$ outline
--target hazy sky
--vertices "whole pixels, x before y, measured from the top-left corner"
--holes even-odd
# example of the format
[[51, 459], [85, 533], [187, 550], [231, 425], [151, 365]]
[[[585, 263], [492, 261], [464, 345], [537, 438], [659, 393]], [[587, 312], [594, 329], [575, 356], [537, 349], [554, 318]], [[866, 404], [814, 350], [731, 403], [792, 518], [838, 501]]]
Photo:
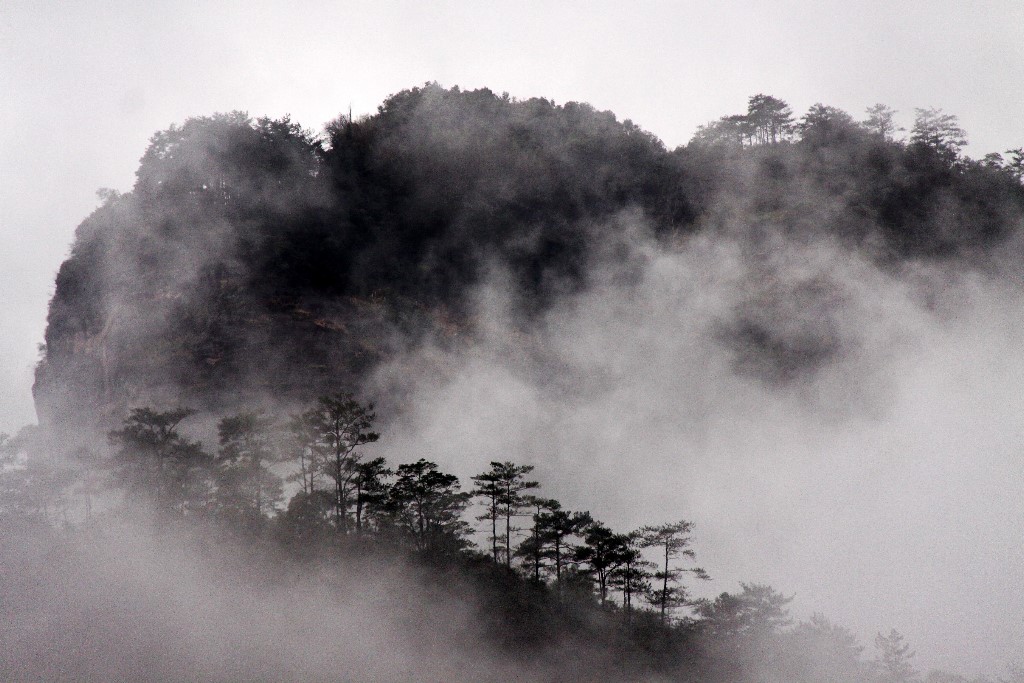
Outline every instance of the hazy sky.
[[387, 94], [431, 80], [466, 88], [487, 87], [517, 96], [586, 101], [637, 122], [673, 146], [686, 142], [698, 124], [744, 109], [747, 96], [764, 91], [787, 100], [798, 114], [818, 100], [858, 114], [879, 100], [899, 109], [906, 125], [915, 106], [937, 106], [959, 115], [971, 138], [973, 155], [1024, 145], [1024, 4], [1017, 0], [965, 2], [954, 0], [840, 2], [827, 0], [664, 2], [177, 2], [4, 0], [0, 5], [0, 283], [4, 318], [0, 330], [0, 429], [9, 431], [35, 419], [30, 400], [31, 375], [55, 272], [67, 252], [76, 224], [97, 205], [94, 191], [103, 186], [127, 191], [149, 135], [189, 116], [240, 108], [256, 116], [291, 114], [296, 121], [315, 128], [351, 107], [356, 114], [371, 113]]

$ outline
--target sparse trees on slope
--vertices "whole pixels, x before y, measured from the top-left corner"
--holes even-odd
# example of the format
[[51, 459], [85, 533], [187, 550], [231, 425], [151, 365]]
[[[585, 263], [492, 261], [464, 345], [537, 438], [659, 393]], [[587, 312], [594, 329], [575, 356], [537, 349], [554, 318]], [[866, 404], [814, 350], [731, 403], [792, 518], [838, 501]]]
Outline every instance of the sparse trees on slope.
[[576, 547], [569, 539], [582, 534], [594, 521], [588, 512], [570, 512], [561, 508], [559, 504], [555, 503], [549, 506], [550, 509], [539, 513], [536, 519], [538, 534], [546, 558], [553, 562], [548, 571], [553, 573], [556, 584], [560, 589], [563, 575], [574, 555]]
[[788, 104], [780, 99], [764, 94], [756, 94], [748, 99], [748, 113], [726, 116], [699, 127], [691, 140], [691, 144], [702, 146], [710, 146], [741, 147], [745, 144], [752, 145], [762, 145], [775, 144], [788, 138], [793, 130], [793, 114]]
[[484, 513], [478, 516], [476, 520], [489, 522], [490, 532], [488, 539], [491, 544], [492, 559], [496, 563], [500, 562], [500, 552], [502, 548], [499, 544], [501, 540], [498, 531], [498, 522], [501, 517], [501, 508], [499, 501], [502, 494], [499, 478], [494, 466], [497, 463], [492, 463], [492, 469], [472, 477], [477, 487], [471, 491], [471, 495], [482, 498], [485, 509]]
[[561, 508], [558, 501], [537, 496], [526, 496], [527, 501], [533, 508], [533, 523], [528, 537], [521, 543], [516, 552], [516, 556], [521, 557], [524, 565], [531, 573], [535, 582], [542, 582], [541, 574], [546, 556], [546, 542], [541, 514]]
[[652, 589], [650, 580], [654, 575], [651, 570], [655, 567], [654, 563], [644, 559], [641, 546], [642, 538], [639, 531], [634, 531], [624, 537], [624, 541], [621, 552], [621, 565], [613, 572], [610, 580], [611, 585], [622, 590], [623, 600], [623, 608], [628, 617], [632, 613], [634, 596], [650, 595]]

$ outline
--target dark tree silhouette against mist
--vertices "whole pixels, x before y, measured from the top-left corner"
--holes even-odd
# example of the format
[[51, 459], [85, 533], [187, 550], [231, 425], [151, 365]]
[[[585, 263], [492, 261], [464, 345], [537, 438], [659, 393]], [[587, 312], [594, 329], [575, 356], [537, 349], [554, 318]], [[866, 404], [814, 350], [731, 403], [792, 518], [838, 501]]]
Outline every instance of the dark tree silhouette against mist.
[[350, 497], [360, 472], [358, 468], [362, 455], [357, 449], [361, 446], [379, 440], [379, 434], [371, 431], [375, 417], [372, 403], [364, 407], [349, 394], [338, 394], [320, 398], [316, 407], [306, 413], [305, 420], [313, 429], [326, 456], [322, 470], [334, 483], [334, 511], [336, 528], [343, 534], [348, 533], [348, 510], [352, 502]]
[[293, 459], [298, 462], [298, 470], [289, 477], [289, 481], [297, 481], [300, 485], [300, 492], [305, 495], [311, 495], [316, 489], [317, 476], [323, 466], [324, 453], [320, 443], [319, 432], [314, 415], [307, 411], [306, 413], [292, 416], [288, 424], [288, 433], [287, 442], [289, 451], [293, 454]]
[[[264, 414], [244, 411], [217, 420], [220, 447], [215, 468], [200, 443], [187, 440], [179, 427], [194, 411], [136, 408], [110, 436], [115, 484], [133, 494], [120, 503], [120, 511], [132, 514], [151, 505], [161, 514], [159, 541], [175, 544], [183, 531], [247, 547], [246, 572], [256, 574], [259, 591], [278, 580], [282, 560], [289, 575], [304, 566], [323, 568], [355, 559], [362, 572], [372, 572], [376, 562], [392, 565], [397, 555], [424, 573], [427, 591], [474, 604], [488, 642], [524, 658], [552, 652], [547, 646], [582, 648], [585, 654], [565, 666], [596, 679], [610, 675], [607, 666], [626, 673], [612, 680], [635, 680], [639, 674], [716, 683], [761, 680], [909, 683], [919, 678], [910, 664], [914, 654], [897, 631], [875, 639], [880, 654], [874, 663], [861, 660], [862, 648], [850, 632], [817, 614], [792, 628], [787, 606], [791, 600], [768, 585], [741, 583], [741, 593], [722, 593], [713, 600], [688, 601], [684, 586], [674, 584], [683, 572], [705, 577], [700, 568], [674, 566], [673, 560], [693, 557], [689, 521], [652, 525], [624, 535], [582, 513], [568, 513], [557, 501], [522, 493], [540, 485], [525, 478], [533, 468], [504, 461], [474, 479], [478, 484], [496, 482], [497, 518], [512, 529], [506, 503], [520, 498], [532, 508], [533, 527], [514, 555], [524, 560], [518, 571], [509, 571], [503, 556], [491, 547], [481, 554], [467, 537], [470, 527], [462, 518], [473, 494], [462, 492], [459, 479], [424, 459], [390, 468], [383, 457], [355, 461], [351, 489], [357, 542], [339, 537], [334, 491], [303, 487], [292, 492], [286, 511], [276, 507], [284, 491], [270, 464], [302, 468], [298, 453], [276, 449], [291, 428]], [[41, 442], [35, 429], [26, 429], [14, 440], [0, 435], [0, 548], [12, 529], [46, 530], [46, 524], [59, 524], [65, 543], [79, 523], [101, 533], [104, 525], [76, 515], [58, 496], [73, 489], [81, 479], [64, 480], [55, 488], [24, 452], [34, 453]], [[319, 399], [305, 415], [334, 413], [347, 431], [310, 418], [321, 443], [337, 445], [327, 433], [351, 435], [350, 442], [368, 443], [373, 412], [344, 393]], [[672, 608], [695, 604], [696, 615], [672, 620]], [[966, 681], [946, 672], [931, 672], [928, 681]], [[63, 517], [39, 514], [38, 505], [64, 508]], [[603, 664], [587, 660], [594, 651], [609, 653]], [[636, 595], [645, 595], [652, 608], [637, 605]], [[658, 555], [658, 564], [643, 557], [644, 550]]]
[[701, 601], [698, 605], [697, 614], [703, 618], [702, 627], [708, 633], [721, 637], [763, 637], [773, 635], [791, 622], [786, 605], [793, 600], [791, 596], [787, 598], [767, 585], [752, 583], [741, 583], [742, 592], [737, 594], [723, 593], [714, 599]]
[[863, 135], [864, 131], [846, 111], [816, 102], [793, 128], [799, 133], [801, 143], [819, 147], [823, 146], [840, 144], [848, 139]]
[[379, 457], [357, 463], [353, 484], [355, 491], [355, 527], [357, 536], [362, 536], [369, 514], [380, 514], [386, 502], [388, 493], [388, 486], [385, 480], [394, 474], [393, 470], [387, 467], [384, 457]]
[[792, 110], [786, 102], [772, 96], [763, 94], [758, 94], [750, 97], [748, 101], [747, 121], [752, 131], [753, 140], [760, 145], [775, 144], [786, 139], [793, 129], [793, 117]]
[[[634, 596], [652, 595], [653, 589], [650, 579], [654, 578], [658, 575], [652, 571], [657, 565], [645, 559], [642, 552], [644, 547], [640, 530], [624, 535], [623, 543], [620, 552], [621, 564], [612, 574], [610, 578], [611, 586], [619, 588], [622, 592], [622, 606], [626, 614], [627, 620], [632, 618], [632, 614], [634, 610]], [[665, 623], [665, 617], [662, 613], [661, 620]]]
[[552, 562], [551, 568], [558, 592], [561, 592], [563, 575], [578, 547], [569, 540], [580, 535], [594, 522], [589, 512], [572, 512], [565, 510], [556, 501], [547, 505], [548, 509], [539, 513], [536, 520], [537, 534], [545, 556]]
[[1024, 148], [1016, 148], [1005, 151], [1009, 158], [1006, 160], [1004, 168], [1020, 182], [1024, 182]]
[[[561, 503], [553, 499], [549, 499], [538, 496], [529, 495], [524, 497], [525, 502], [532, 507], [533, 511], [532, 519], [533, 523], [530, 529], [530, 534], [517, 548], [515, 555], [523, 560], [524, 566], [532, 575], [534, 581], [538, 583], [542, 582], [542, 570], [545, 566], [545, 561], [547, 557], [545, 533], [542, 515], [546, 512], [550, 512], [559, 508]], [[497, 553], [494, 549], [494, 562], [498, 561]]]
[[465, 546], [465, 536], [469, 526], [461, 519], [461, 515], [468, 503], [471, 494], [460, 491], [460, 485], [457, 477], [439, 471], [435, 463], [421, 459], [414, 463], [399, 465], [396, 471], [396, 480], [390, 488], [386, 505], [392, 521], [399, 531], [412, 541], [414, 547], [420, 551], [442, 551], [458, 550]]
[[573, 557], [574, 562], [586, 565], [586, 572], [597, 579], [598, 593], [602, 605], [607, 604], [609, 582], [614, 573], [625, 563], [629, 542], [625, 535], [617, 534], [608, 527], [599, 522], [592, 522], [583, 532], [583, 544], [576, 548]]
[[661, 587], [651, 593], [652, 601], [658, 608], [663, 622], [667, 620], [673, 608], [687, 604], [688, 600], [685, 588], [677, 584], [683, 573], [691, 573], [701, 579], [708, 580], [708, 576], [702, 568], [697, 567], [685, 569], [671, 566], [672, 560], [680, 557], [695, 558], [695, 554], [690, 546], [692, 542], [691, 534], [693, 523], [683, 520], [678, 522], [644, 527], [637, 532], [640, 547], [656, 549], [661, 565], [654, 575], [655, 580], [660, 581]]
[[475, 518], [480, 521], [490, 522], [490, 533], [488, 538], [490, 542], [492, 559], [496, 563], [500, 562], [501, 552], [503, 548], [500, 544], [502, 538], [498, 532], [498, 522], [502, 515], [501, 508], [499, 501], [503, 492], [496, 467], [497, 463], [492, 463], [492, 469], [472, 477], [476, 487], [471, 491], [471, 495], [482, 498], [485, 506], [484, 513]]
[[[513, 518], [523, 515], [524, 511], [533, 504], [531, 498], [523, 492], [540, 487], [538, 482], [525, 480], [525, 476], [534, 470], [534, 466], [523, 466], [507, 462], [490, 462], [491, 469], [472, 478], [478, 485], [471, 493], [485, 499], [486, 513], [477, 519], [491, 521], [492, 553], [496, 563], [499, 559], [499, 542], [501, 540], [505, 566], [512, 567], [512, 533], [520, 530], [512, 526]], [[504, 520], [504, 533], [499, 536], [497, 529], [498, 519]]]

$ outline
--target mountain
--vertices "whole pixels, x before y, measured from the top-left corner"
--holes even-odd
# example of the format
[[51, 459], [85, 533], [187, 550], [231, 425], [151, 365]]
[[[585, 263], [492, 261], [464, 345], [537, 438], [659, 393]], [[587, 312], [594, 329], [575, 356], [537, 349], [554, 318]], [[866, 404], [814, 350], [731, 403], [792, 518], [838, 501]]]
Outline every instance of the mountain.
[[[737, 241], [751, 260], [768, 263], [777, 240], [828, 243], [891, 270], [923, 261], [963, 269], [1000, 267], [1020, 232], [1024, 203], [1019, 167], [991, 156], [980, 162], [962, 156], [954, 122], [923, 110], [909, 142], [894, 141], [884, 126], [856, 123], [846, 113], [818, 104], [797, 124], [779, 99], [753, 96], [749, 112], [707, 125], [688, 145], [672, 150], [633, 123], [585, 105], [426, 85], [393, 95], [371, 116], [355, 121], [340, 116], [318, 135], [289, 120], [254, 119], [240, 112], [195, 118], [152, 136], [129, 193], [105, 192], [103, 204], [78, 227], [71, 254], [59, 270], [34, 391], [41, 423], [70, 429], [117, 424], [129, 406], [178, 403], [219, 412], [255, 402], [287, 404], [341, 388], [360, 391], [389, 359], [426, 341], [444, 346], [472, 346], [478, 331], [478, 295], [483, 284], [500, 282], [524, 346], [551, 307], [594, 286], [594, 264], [616, 263], [616, 277], [629, 279], [634, 252], [624, 246], [640, 231], [663, 251], [685, 250], [696, 239]], [[844, 300], [826, 274], [786, 284], [765, 277], [720, 326], [717, 342], [734, 351], [737, 370], [780, 385], [820, 370], [845, 352], [845, 340], [833, 330]]]

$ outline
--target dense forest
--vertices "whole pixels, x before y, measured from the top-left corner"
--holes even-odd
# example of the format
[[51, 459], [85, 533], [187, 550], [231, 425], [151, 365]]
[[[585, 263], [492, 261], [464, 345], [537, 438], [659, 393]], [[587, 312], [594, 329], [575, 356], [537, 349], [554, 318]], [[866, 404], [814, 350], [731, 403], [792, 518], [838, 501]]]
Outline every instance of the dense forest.
[[[427, 85], [392, 95], [370, 117], [338, 117], [321, 131], [237, 112], [190, 119], [152, 136], [130, 192], [101, 191], [102, 205], [83, 222], [57, 278], [34, 388], [40, 425], [1, 439], [0, 510], [6, 564], [0, 597], [17, 627], [0, 629], [6, 679], [147, 680], [592, 680], [957, 682], [961, 675], [915, 670], [913, 649], [897, 629], [879, 634], [866, 648], [851, 631], [818, 614], [803, 622], [789, 616], [790, 595], [754, 581], [709, 598], [696, 598], [693, 587], [708, 577], [697, 561], [700, 529], [687, 519], [653, 519], [637, 529], [615, 529], [599, 521], [601, 510], [567, 509], [531, 477], [541, 459], [483, 461], [468, 482], [414, 452], [402, 463], [374, 454], [418, 398], [412, 386], [425, 369], [423, 349], [470, 353], [494, 337], [493, 308], [503, 311], [500, 351], [552, 385], [552, 396], [607, 391], [621, 375], [571, 367], [549, 348], [553, 326], [569, 305], [622, 290], [634, 316], [665, 317], [673, 335], [687, 314], [662, 315], [630, 290], [665, 258], [691, 254], [698, 299], [720, 284], [701, 292], [709, 245], [734, 245], [717, 263], [744, 262], [727, 277], [738, 294], [715, 311], [700, 340], [722, 351], [730, 372], [771, 392], [803, 387], [859, 354], [869, 342], [846, 318], [861, 312], [845, 277], [808, 263], [806, 254], [828, 252], [830, 263], [862, 263], [907, 285], [923, 308], [940, 306], [941, 286], [926, 275], [949, 270], [1014, 277], [1024, 218], [1024, 149], [970, 159], [955, 115], [920, 108], [908, 132], [885, 105], [870, 106], [863, 119], [818, 103], [799, 118], [784, 101], [765, 94], [750, 96], [747, 110], [703, 125], [687, 145], [671, 150], [635, 124], [589, 106]], [[208, 612], [204, 596], [230, 594], [233, 604]], [[112, 573], [99, 558], [121, 556], [131, 569]], [[358, 643], [381, 654], [382, 665], [364, 661]], [[97, 591], [97, 582], [134, 597], [134, 602]], [[41, 646], [74, 632], [67, 649]], [[112, 651], [104, 638], [136, 633]], [[153, 539], [155, 555], [125, 538]], [[161, 646], [165, 638], [185, 638], [189, 646]], [[1024, 671], [1010, 667], [1007, 681], [1024, 681]], [[163, 574], [196, 586], [186, 593]]]

